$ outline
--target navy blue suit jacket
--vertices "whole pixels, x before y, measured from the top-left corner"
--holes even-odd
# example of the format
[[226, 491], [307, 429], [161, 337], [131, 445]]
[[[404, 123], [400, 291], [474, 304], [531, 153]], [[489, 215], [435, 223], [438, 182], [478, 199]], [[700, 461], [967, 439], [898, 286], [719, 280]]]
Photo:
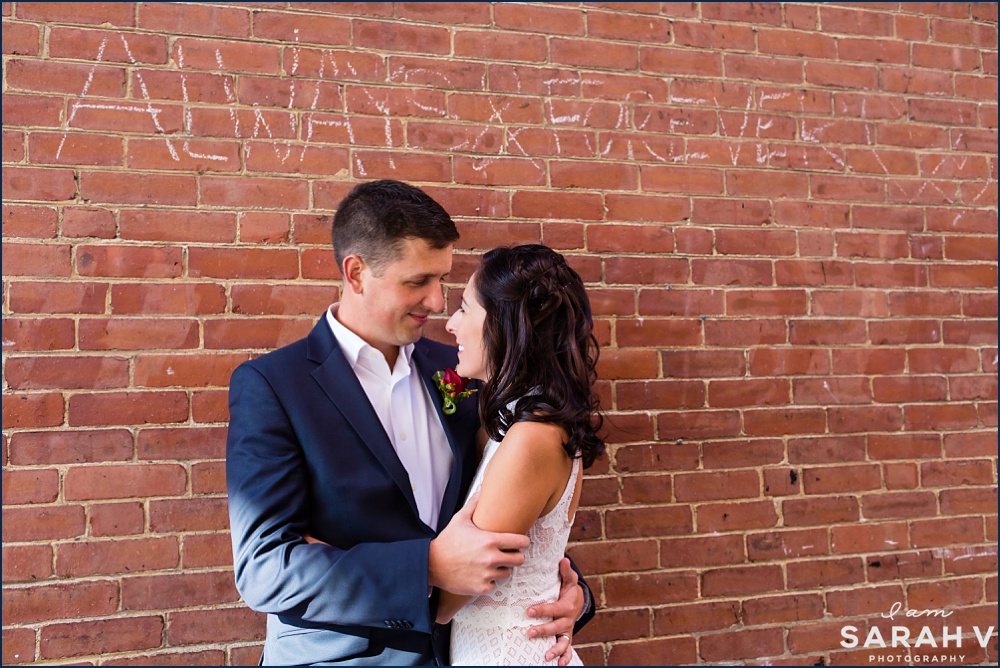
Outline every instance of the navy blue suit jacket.
[[[474, 441], [479, 424], [476, 401], [459, 401], [456, 413], [444, 416], [431, 375], [458, 362], [454, 348], [423, 338], [416, 343], [412, 358], [431, 395], [455, 458], [443, 500], [438, 527], [429, 527], [420, 520], [407, 473], [324, 317], [306, 338], [238, 366], [230, 384], [230, 423], [227, 444], [227, 482], [237, 588], [251, 609], [268, 613], [263, 663], [284, 665], [347, 662], [359, 665], [411, 665], [448, 663], [448, 628], [434, 625], [435, 601], [428, 598], [428, 549], [430, 540], [444, 527], [461, 505], [478, 463]], [[329, 545], [309, 544], [301, 537], [308, 533]]]

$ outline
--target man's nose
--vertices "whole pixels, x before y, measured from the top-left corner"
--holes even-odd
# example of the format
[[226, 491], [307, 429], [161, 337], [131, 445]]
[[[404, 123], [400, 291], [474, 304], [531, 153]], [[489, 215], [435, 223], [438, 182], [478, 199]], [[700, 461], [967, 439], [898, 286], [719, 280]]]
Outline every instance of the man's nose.
[[444, 309], [444, 302], [443, 291], [441, 285], [436, 285], [431, 287], [428, 293], [425, 297], [423, 301], [425, 308], [434, 313], [441, 313]]

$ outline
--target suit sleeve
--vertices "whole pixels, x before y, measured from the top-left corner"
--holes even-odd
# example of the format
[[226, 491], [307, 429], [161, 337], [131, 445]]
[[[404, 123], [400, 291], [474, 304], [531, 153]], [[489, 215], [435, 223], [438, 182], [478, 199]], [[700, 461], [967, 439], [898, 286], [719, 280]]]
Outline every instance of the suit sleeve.
[[343, 550], [323, 544], [308, 544], [302, 537], [308, 529], [308, 478], [303, 454], [290, 420], [270, 384], [260, 372], [246, 362], [234, 372], [230, 387], [230, 423], [227, 444], [227, 484], [237, 590], [252, 609], [314, 624], [409, 629], [430, 633], [433, 619], [427, 597], [428, 539], [359, 544]]
[[574, 635], [580, 632], [583, 627], [595, 616], [596, 610], [596, 606], [592, 592], [576, 564], [570, 559], [571, 568], [577, 573], [579, 586], [583, 587], [585, 599], [585, 606], [580, 618], [576, 621], [573, 631]]

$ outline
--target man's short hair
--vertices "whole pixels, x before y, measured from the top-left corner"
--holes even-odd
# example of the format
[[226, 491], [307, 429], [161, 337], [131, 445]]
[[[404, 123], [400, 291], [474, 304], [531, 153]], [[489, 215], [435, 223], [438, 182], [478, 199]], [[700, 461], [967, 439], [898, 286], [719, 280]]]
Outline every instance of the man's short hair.
[[333, 246], [338, 267], [342, 268], [344, 260], [348, 255], [359, 255], [377, 276], [384, 267], [397, 258], [404, 240], [415, 238], [424, 240], [435, 249], [442, 249], [458, 240], [459, 234], [454, 222], [441, 205], [419, 188], [399, 181], [384, 179], [359, 184], [342, 200], [333, 219], [332, 230]]

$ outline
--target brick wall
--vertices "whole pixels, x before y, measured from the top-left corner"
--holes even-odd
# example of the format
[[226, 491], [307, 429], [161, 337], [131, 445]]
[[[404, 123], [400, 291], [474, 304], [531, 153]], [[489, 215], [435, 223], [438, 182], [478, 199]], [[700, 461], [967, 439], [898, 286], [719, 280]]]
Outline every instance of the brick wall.
[[[981, 649], [971, 630], [997, 623], [997, 3], [602, 3], [566, 4], [408, 3], [3, 3], [3, 663], [59, 660], [114, 664], [256, 662], [263, 621], [241, 604], [232, 582], [223, 463], [228, 375], [239, 362], [302, 336], [339, 292], [328, 227], [337, 201], [358, 181], [391, 176], [422, 185], [454, 215], [462, 233], [448, 307], [483, 250], [503, 243], [541, 241], [566, 253], [588, 282], [602, 342], [601, 391], [608, 410], [610, 453], [589, 475], [571, 549], [599, 597], [600, 613], [577, 642], [587, 663], [868, 663], [868, 652], [840, 648], [842, 625], [889, 627], [888, 609], [948, 609], [965, 632], [964, 662], [998, 661], [996, 635]], [[441, 318], [430, 333], [446, 340]]]

